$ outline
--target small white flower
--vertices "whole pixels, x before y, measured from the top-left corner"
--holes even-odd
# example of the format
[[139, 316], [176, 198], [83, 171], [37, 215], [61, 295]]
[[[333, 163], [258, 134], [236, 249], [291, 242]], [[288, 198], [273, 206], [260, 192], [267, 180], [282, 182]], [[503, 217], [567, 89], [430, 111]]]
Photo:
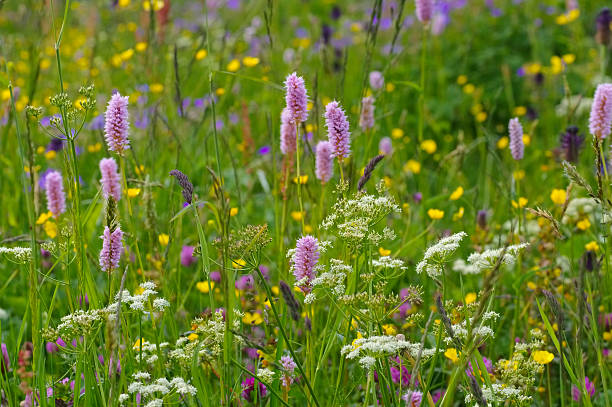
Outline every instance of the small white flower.
[[156, 298], [153, 302], [153, 306], [155, 310], [162, 311], [166, 309], [166, 308], [170, 306], [170, 304], [166, 299], [162, 298]]

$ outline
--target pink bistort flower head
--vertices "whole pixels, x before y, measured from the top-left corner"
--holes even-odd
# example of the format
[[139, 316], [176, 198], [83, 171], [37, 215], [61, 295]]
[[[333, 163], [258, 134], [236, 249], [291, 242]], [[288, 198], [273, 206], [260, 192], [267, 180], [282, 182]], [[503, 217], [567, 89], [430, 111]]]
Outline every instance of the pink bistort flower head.
[[292, 122], [292, 118], [291, 113], [288, 108], [284, 108], [281, 114], [280, 143], [280, 149], [283, 155], [294, 153], [296, 150], [297, 139], [296, 128], [295, 124]]
[[53, 216], [57, 218], [66, 210], [65, 195], [63, 187], [63, 179], [60, 173], [56, 171], [52, 171], [45, 176], [45, 185], [47, 201], [48, 210], [52, 212]]
[[121, 96], [118, 92], [113, 94], [108, 103], [105, 115], [105, 125], [104, 129], [105, 133], [105, 137], [109, 150], [122, 154], [124, 150], [129, 149], [128, 128], [129, 130], [128, 103], [128, 97]]
[[316, 272], [315, 268], [318, 262], [319, 256], [318, 241], [314, 236], [306, 235], [297, 240], [295, 251], [292, 258], [293, 268], [293, 273], [295, 277], [297, 286], [306, 294], [310, 293], [311, 289], [311, 283], [315, 276]]
[[364, 132], [374, 127], [375, 122], [374, 119], [374, 98], [371, 96], [367, 96], [362, 99], [362, 108], [360, 117], [359, 124], [361, 128]]
[[416, 9], [415, 12], [417, 17], [420, 22], [425, 23], [429, 22], [433, 16], [434, 0], [415, 0], [415, 5]]
[[305, 86], [304, 79], [294, 72], [287, 77], [285, 82], [286, 96], [286, 107], [289, 113], [290, 120], [297, 126], [300, 123], [306, 121], [308, 117], [307, 105], [308, 101], [307, 92]]
[[326, 105], [325, 119], [328, 130], [328, 137], [329, 141], [332, 145], [332, 155], [340, 161], [344, 158], [349, 156], [350, 152], [350, 139], [349, 124], [346, 116], [343, 110], [340, 106], [337, 101], [332, 101]]
[[509, 130], [510, 148], [511, 153], [512, 157], [516, 160], [521, 160], [524, 154], [523, 131], [522, 127], [518, 118], [515, 117], [509, 121], [508, 130]]
[[333, 167], [332, 146], [329, 141], [320, 141], [316, 147], [316, 166], [315, 175], [321, 182], [323, 184], [327, 183], [331, 178], [333, 173]]
[[103, 158], [99, 164], [101, 175], [101, 184], [104, 198], [106, 199], [110, 196], [116, 201], [121, 200], [121, 187], [120, 178], [117, 169], [117, 164], [114, 158]]
[[592, 105], [589, 121], [589, 128], [591, 134], [602, 139], [607, 137], [611, 133], [612, 115], [612, 84], [608, 83], [604, 84], [601, 84], [597, 87]]
[[118, 268], [123, 248], [122, 241], [123, 233], [119, 226], [113, 231], [106, 225], [102, 238], [103, 240], [103, 245], [99, 257], [99, 263], [102, 270], [109, 273]]

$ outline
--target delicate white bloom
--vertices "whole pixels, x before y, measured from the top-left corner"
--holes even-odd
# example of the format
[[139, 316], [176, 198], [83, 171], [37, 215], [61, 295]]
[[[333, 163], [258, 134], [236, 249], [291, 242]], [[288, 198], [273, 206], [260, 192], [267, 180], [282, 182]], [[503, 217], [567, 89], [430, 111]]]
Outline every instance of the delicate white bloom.
[[265, 369], [258, 369], [257, 374], [257, 375], [261, 380], [264, 384], [270, 385], [273, 382], [275, 373], [267, 368], [263, 368]]
[[166, 299], [162, 298], [156, 298], [153, 302], [153, 308], [159, 311], [163, 311], [164, 310], [170, 306], [170, 304]]
[[494, 268], [502, 255], [501, 264], [508, 265], [514, 264], [516, 258], [521, 251], [529, 245], [528, 243], [522, 243], [522, 244], [507, 246], [504, 253], [504, 248], [494, 249], [488, 249], [481, 253], [473, 253], [468, 258], [468, 262], [474, 266], [480, 272]]
[[418, 274], [425, 272], [431, 277], [436, 277], [442, 274], [444, 270], [444, 265], [448, 260], [448, 259], [458, 248], [462, 239], [468, 235], [464, 232], [460, 232], [444, 238], [440, 240], [435, 244], [429, 247], [425, 252], [423, 260], [417, 264], [416, 270]]
[[147, 407], [162, 407], [163, 405], [163, 400], [161, 399], [153, 399], [144, 406]]
[[141, 283], [140, 286], [143, 290], [149, 290], [154, 291], [156, 287], [156, 285], [154, 282], [150, 281], [148, 281]]
[[408, 269], [404, 265], [403, 261], [399, 259], [395, 259], [389, 256], [382, 256], [378, 259], [372, 259], [372, 266], [376, 268], [393, 269], [399, 269], [404, 270]]
[[194, 386], [193, 386], [187, 383], [186, 383], [184, 379], [180, 377], [177, 377], [173, 378], [170, 384], [176, 391], [178, 393], [182, 395], [187, 395], [187, 394], [196, 396], [197, 390]]
[[140, 382], [133, 382], [128, 385], [128, 393], [133, 394], [133, 393], [137, 393], [141, 391], [143, 384]]
[[453, 264], [453, 265], [452, 269], [455, 271], [465, 275], [475, 274], [479, 274], [480, 273], [480, 269], [475, 266], [471, 264], [466, 263], [465, 260], [461, 259], [457, 259]]
[[129, 401], [129, 395], [124, 393], [125, 394], [121, 394], [118, 399], [120, 403], [121, 404], [125, 403], [128, 399]]
[[31, 248], [27, 247], [0, 247], [0, 254], [4, 254], [8, 256], [17, 262], [21, 263], [25, 263], [31, 261]]
[[139, 371], [133, 375], [133, 378], [136, 380], [142, 381], [143, 380], [149, 380], [150, 378], [150, 374], [146, 372], [143, 372]]
[[0, 309], [0, 320], [4, 320], [8, 319], [9, 315], [7, 311], [1, 308]]
[[[499, 404], [503, 404], [507, 402], [513, 402], [519, 405], [523, 405], [526, 403], [531, 401], [531, 396], [526, 395], [524, 390], [515, 387], [504, 383], [492, 383], [491, 387], [489, 387], [485, 384], [482, 388], [482, 392], [483, 396], [489, 405], [492, 406], [492, 403]], [[465, 398], [466, 405], [474, 406], [477, 405], [477, 401], [473, 397], [471, 393], [468, 393]]]
[[362, 357], [359, 361], [360, 364], [364, 369], [369, 370], [373, 368], [376, 361], [377, 360], [373, 357], [369, 356], [364, 356], [366, 357]]
[[331, 259], [330, 263], [329, 271], [319, 271], [316, 278], [312, 282], [313, 289], [319, 287], [323, 287], [329, 289], [337, 298], [345, 293], [345, 284], [346, 276], [350, 274], [352, 270], [351, 266], [344, 264], [341, 260], [335, 259]]

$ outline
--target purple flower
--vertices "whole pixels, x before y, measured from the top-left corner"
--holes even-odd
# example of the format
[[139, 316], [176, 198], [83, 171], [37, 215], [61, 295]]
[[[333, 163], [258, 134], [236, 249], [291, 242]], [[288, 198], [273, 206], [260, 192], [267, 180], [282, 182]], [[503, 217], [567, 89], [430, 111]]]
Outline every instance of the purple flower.
[[104, 128], [105, 120], [104, 115], [101, 114], [92, 119], [88, 126], [90, 130], [101, 130]]
[[390, 137], [384, 137], [380, 140], [379, 145], [379, 151], [383, 154], [387, 156], [390, 156], [393, 152], [393, 150], [392, 141]]
[[416, 8], [415, 13], [419, 21], [423, 23], [427, 23], [431, 20], [433, 12], [433, 0], [415, 0], [415, 6]]
[[195, 247], [193, 246], [186, 245], [182, 247], [182, 248], [180, 256], [181, 261], [181, 265], [185, 266], [183, 267], [188, 267], [195, 263], [197, 260], [197, 258], [193, 256]]
[[610, 25], [612, 22], [612, 14], [609, 8], [605, 7], [597, 14], [596, 23], [596, 39], [599, 44], [604, 45], [608, 45], [610, 42]]
[[[589, 396], [589, 397], [593, 397], [595, 393], [595, 388], [594, 384], [590, 381], [588, 377], [585, 376], [585, 388]], [[572, 399], [577, 402], [581, 400], [580, 399], [582, 394], [582, 389], [580, 389], [576, 386], [572, 384]]]
[[359, 124], [361, 128], [364, 132], [374, 127], [375, 122], [374, 119], [374, 98], [371, 96], [367, 96], [362, 99], [362, 108], [360, 117]]
[[221, 275], [219, 271], [212, 271], [210, 274], [210, 280], [216, 282], [216, 283], [220, 283], [221, 281]]
[[63, 186], [63, 180], [61, 174], [55, 170], [46, 175], [45, 180], [45, 184], [47, 203], [48, 210], [52, 212], [53, 216], [57, 218], [66, 210], [65, 197]]
[[578, 134], [579, 130], [577, 126], [567, 126], [566, 132], [562, 133], [560, 137], [561, 147], [563, 154], [565, 160], [574, 163], [578, 163], [579, 153], [582, 147], [584, 140], [584, 135]]
[[48, 353], [52, 354], [56, 352], [57, 352], [58, 348], [57, 344], [53, 342], [47, 342], [45, 346], [46, 349]]
[[[484, 364], [487, 371], [487, 373], [491, 373], [493, 370], [493, 366], [491, 360], [485, 357], [482, 357], [483, 364]], [[465, 371], [466, 374], [471, 377], [475, 377], [474, 372], [474, 370], [471, 361], [468, 362], [468, 367]], [[485, 373], [480, 371], [479, 366], [477, 366], [478, 372], [480, 377], [483, 373]]]
[[369, 83], [372, 90], [379, 90], [383, 88], [384, 84], [384, 77], [382, 73], [378, 71], [373, 71], [369, 73]]
[[591, 110], [589, 121], [589, 127], [591, 134], [600, 138], [601, 139], [605, 138], [611, 133], [612, 111], [612, 84], [608, 83], [598, 85], [595, 94]]
[[253, 289], [254, 285], [254, 280], [252, 276], [248, 274], [247, 275], [241, 276], [235, 283], [235, 288], [241, 290], [249, 290]]
[[269, 145], [265, 145], [265, 146], [260, 147], [257, 151], [258, 154], [263, 156], [269, 154], [271, 150], [271, 148]]
[[305, 87], [304, 79], [294, 72], [287, 77], [285, 82], [286, 96], [286, 107], [289, 113], [290, 121], [296, 125], [307, 120], [308, 115], [307, 106], [308, 101], [306, 88]]
[[422, 200], [422, 196], [423, 197], [421, 192], [415, 192], [412, 197], [415, 203], [419, 204]]
[[101, 178], [100, 182], [102, 186], [103, 195], [106, 200], [110, 195], [117, 203], [121, 198], [121, 187], [120, 178], [117, 169], [117, 164], [114, 158], [103, 158], [99, 164], [101, 174]]
[[0, 346], [2, 357], [0, 360], [0, 373], [7, 373], [10, 368], [10, 360], [7, 347], [5, 343], [1, 343]]
[[406, 401], [408, 407], [420, 407], [422, 402], [423, 395], [422, 392], [409, 390], [407, 393], [402, 396], [402, 400]]
[[331, 178], [333, 173], [333, 166], [332, 147], [330, 141], [320, 141], [316, 147], [316, 166], [315, 175], [321, 182], [323, 184], [327, 183]]
[[318, 240], [310, 235], [307, 235], [297, 240], [295, 252], [292, 258], [292, 267], [296, 282], [300, 289], [305, 293], [309, 293], [311, 290], [311, 283], [314, 278], [316, 273], [315, 268], [318, 262], [319, 257]]
[[112, 233], [110, 229], [107, 225], [102, 236], [103, 242], [103, 246], [99, 256], [99, 263], [102, 270], [109, 273], [118, 268], [122, 250], [122, 241], [123, 233], [118, 226]]
[[110, 150], [120, 154], [122, 154], [124, 150], [129, 149], [129, 141], [128, 137], [129, 119], [127, 105], [128, 107], [128, 96], [122, 97], [118, 92], [113, 95], [108, 103], [105, 115], [105, 135], [106, 141]]
[[523, 131], [522, 127], [518, 118], [515, 117], [509, 121], [508, 130], [509, 130], [510, 146], [511, 153], [512, 157], [516, 160], [521, 160], [524, 154]]
[[345, 113], [336, 101], [333, 101], [327, 104], [325, 113], [326, 125], [328, 129], [328, 138], [332, 146], [332, 155], [342, 162], [342, 159], [350, 154], [350, 139], [349, 124]]
[[[255, 396], [251, 393], [255, 390], [255, 377], [249, 377], [241, 383], [242, 387], [242, 392], [241, 394], [244, 399], [249, 402], [253, 402], [255, 400]], [[265, 398], [267, 394], [267, 388], [263, 383], [259, 382], [257, 384], [258, 394], [259, 392], [257, 399]]]
[[65, 143], [63, 139], [55, 137], [53, 137], [50, 141], [47, 146], [46, 151], [54, 151], [58, 152], [62, 150], [64, 146]]
[[280, 360], [280, 364], [284, 372], [284, 374], [281, 380], [286, 388], [293, 382], [294, 371], [297, 365], [291, 356], [287, 355], [283, 355]]
[[292, 153], [296, 151], [297, 144], [297, 140], [296, 125], [292, 122], [291, 113], [288, 108], [284, 108], [281, 114], [280, 143], [280, 149], [283, 154], [288, 154]]

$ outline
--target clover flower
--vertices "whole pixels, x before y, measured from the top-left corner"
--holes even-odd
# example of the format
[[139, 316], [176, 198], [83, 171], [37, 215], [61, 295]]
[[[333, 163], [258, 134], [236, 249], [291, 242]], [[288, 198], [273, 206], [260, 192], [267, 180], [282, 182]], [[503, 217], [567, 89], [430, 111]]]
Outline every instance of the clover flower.
[[292, 120], [291, 113], [288, 108], [284, 108], [281, 114], [280, 143], [280, 147], [281, 153], [285, 155], [290, 154], [295, 152], [297, 147], [297, 136], [296, 127]]

